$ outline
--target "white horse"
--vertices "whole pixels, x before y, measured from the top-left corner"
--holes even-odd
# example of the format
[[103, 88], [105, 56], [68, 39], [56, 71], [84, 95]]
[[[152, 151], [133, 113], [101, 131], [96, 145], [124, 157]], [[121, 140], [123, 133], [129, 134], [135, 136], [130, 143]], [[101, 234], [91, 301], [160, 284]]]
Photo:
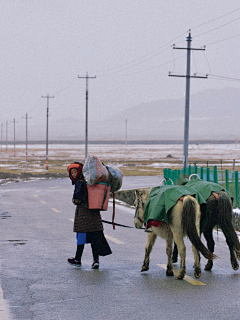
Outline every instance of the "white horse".
[[[141, 272], [149, 270], [149, 257], [157, 236], [166, 239], [166, 251], [168, 259], [166, 275], [169, 276], [173, 276], [172, 251], [174, 240], [177, 245], [180, 256], [180, 268], [176, 279], [183, 279], [186, 273], [186, 267], [185, 263], [186, 255], [186, 249], [183, 238], [187, 235], [192, 243], [192, 249], [194, 256], [194, 276], [200, 279], [201, 273], [199, 250], [205, 258], [211, 260], [217, 257], [209, 251], [200, 240], [200, 218], [201, 214], [199, 205], [195, 198], [189, 195], [187, 195], [182, 197], [182, 199], [177, 201], [176, 205], [168, 212], [169, 224], [163, 223], [157, 227], [152, 225], [152, 232], [148, 232], [148, 239], [145, 248], [145, 255], [142, 267]], [[142, 228], [144, 221], [143, 216], [144, 206], [149, 196], [151, 189], [142, 191], [136, 190], [135, 192], [136, 198], [134, 203], [136, 210], [134, 223], [136, 228]]]

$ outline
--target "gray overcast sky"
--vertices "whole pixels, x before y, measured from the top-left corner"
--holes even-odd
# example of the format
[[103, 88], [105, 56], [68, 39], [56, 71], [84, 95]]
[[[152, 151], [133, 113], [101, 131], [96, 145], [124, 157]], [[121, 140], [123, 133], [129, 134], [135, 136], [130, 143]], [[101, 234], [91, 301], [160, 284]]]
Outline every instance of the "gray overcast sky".
[[[78, 79], [78, 75], [85, 76], [87, 71], [89, 75], [98, 77], [89, 81], [89, 120], [103, 120], [122, 110], [139, 104], [156, 100], [175, 99], [185, 97], [185, 78], [168, 77], [168, 72], [186, 74], [186, 50], [173, 50], [172, 45], [187, 47], [186, 38], [190, 28], [192, 36], [192, 47], [199, 48], [206, 45], [206, 51], [195, 51], [192, 55], [192, 73], [200, 75], [209, 74], [239, 79], [240, 75], [239, 53], [240, 49], [240, 3], [236, 0], [227, 1], [219, 0], [168, 0], [101, 0], [0, 0], [1, 15], [0, 26], [0, 41], [1, 45], [0, 56], [1, 71], [0, 76], [1, 87], [0, 94], [0, 123], [5, 123], [16, 118], [17, 124], [18, 139], [23, 139], [25, 124], [23, 117], [28, 113], [30, 139], [45, 139], [46, 113], [46, 99], [41, 98], [42, 95], [55, 95], [55, 99], [50, 99], [50, 122], [53, 127], [56, 122], [71, 131], [71, 118], [79, 119], [85, 112], [85, 95], [86, 83], [84, 79]], [[239, 88], [240, 82], [209, 78], [208, 80], [192, 79], [191, 84], [191, 94], [211, 88], [218, 89], [229, 87]], [[59, 139], [68, 136], [68, 131], [59, 131]], [[79, 129], [82, 138], [84, 138], [84, 127]], [[13, 136], [11, 127], [9, 127], [9, 138]]]

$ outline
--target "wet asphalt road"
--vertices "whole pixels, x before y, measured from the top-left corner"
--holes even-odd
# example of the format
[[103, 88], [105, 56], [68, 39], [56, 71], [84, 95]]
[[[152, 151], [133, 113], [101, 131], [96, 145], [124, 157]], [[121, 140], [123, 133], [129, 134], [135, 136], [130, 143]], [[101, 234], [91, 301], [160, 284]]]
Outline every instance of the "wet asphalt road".
[[[203, 270], [206, 259], [202, 258], [202, 275], [198, 283], [193, 283], [193, 256], [189, 242], [185, 240], [187, 247], [187, 273], [189, 281], [178, 281], [171, 277], [166, 277], [163, 267], [167, 260], [165, 252], [165, 241], [158, 238], [151, 255], [150, 270], [144, 274], [140, 273], [147, 235], [141, 230], [118, 227], [114, 231], [111, 225], [104, 223], [104, 232], [113, 251], [112, 255], [100, 258], [100, 270], [91, 270], [92, 257], [90, 246], [86, 244], [82, 259], [82, 268], [73, 267], [67, 263], [67, 258], [75, 254], [76, 246], [75, 235], [72, 231], [75, 206], [71, 202], [73, 187], [68, 179], [53, 180], [6, 185], [0, 186], [0, 283], [5, 301], [9, 310], [9, 319], [16, 320], [107, 319], [239, 319], [240, 305], [240, 271], [233, 271], [230, 264], [228, 248], [222, 235], [215, 236], [216, 242], [216, 253], [221, 259], [216, 259], [212, 273]], [[124, 177], [123, 189], [156, 186], [160, 177]], [[124, 206], [116, 206], [116, 215], [115, 222], [133, 227], [134, 210]], [[101, 213], [104, 220], [111, 220], [113, 204], [109, 203], [109, 210]], [[179, 263], [174, 266], [178, 269]]]

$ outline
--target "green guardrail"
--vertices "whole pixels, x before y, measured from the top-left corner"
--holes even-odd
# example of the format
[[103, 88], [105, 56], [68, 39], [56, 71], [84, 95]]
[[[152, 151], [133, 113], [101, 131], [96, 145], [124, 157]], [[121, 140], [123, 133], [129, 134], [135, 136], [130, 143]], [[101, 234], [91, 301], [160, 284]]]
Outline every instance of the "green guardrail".
[[[166, 167], [163, 172], [164, 174], [164, 178], [169, 178], [176, 184], [180, 184], [184, 178], [188, 178], [192, 174], [198, 174], [202, 180], [211, 181], [217, 183], [222, 186], [230, 192], [234, 198], [233, 207], [240, 207], [239, 200], [239, 180], [240, 176], [238, 171], [220, 170], [217, 169], [217, 166], [209, 167], [205, 167], [191, 166], [181, 169], [173, 170]], [[166, 181], [167, 184], [171, 184], [172, 182]]]

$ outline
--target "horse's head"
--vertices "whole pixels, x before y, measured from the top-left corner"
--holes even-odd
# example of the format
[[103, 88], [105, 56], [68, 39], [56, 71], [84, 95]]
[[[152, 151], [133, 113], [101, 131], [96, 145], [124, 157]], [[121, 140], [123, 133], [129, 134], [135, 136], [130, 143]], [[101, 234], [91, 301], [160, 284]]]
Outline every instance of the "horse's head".
[[143, 225], [144, 221], [143, 217], [144, 207], [147, 200], [149, 196], [150, 192], [150, 190], [136, 190], [135, 193], [136, 198], [134, 202], [135, 209], [134, 224], [136, 228], [141, 229]]

